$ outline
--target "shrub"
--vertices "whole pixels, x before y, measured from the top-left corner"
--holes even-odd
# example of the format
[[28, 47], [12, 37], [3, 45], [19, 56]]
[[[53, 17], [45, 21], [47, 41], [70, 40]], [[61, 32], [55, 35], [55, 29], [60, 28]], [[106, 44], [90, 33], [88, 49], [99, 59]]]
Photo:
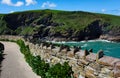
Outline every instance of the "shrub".
[[1, 42], [0, 44], [0, 66], [1, 68], [1, 63], [3, 59], [3, 54], [4, 46]]
[[4, 46], [1, 42], [0, 45], [0, 51], [4, 50]]
[[49, 78], [71, 78], [71, 74], [73, 73], [71, 68], [66, 61], [62, 66], [60, 63], [59, 63], [51, 67], [46, 74], [46, 77]]
[[25, 58], [28, 63], [32, 68], [32, 69], [36, 74], [41, 76], [43, 78], [71, 78], [72, 70], [70, 66], [69, 67], [68, 63], [65, 63], [62, 65], [59, 63], [55, 65], [50, 67], [50, 65], [43, 60], [42, 61], [40, 56], [34, 56], [31, 54], [28, 46], [26, 46], [22, 40], [18, 40], [17, 43], [20, 47], [21, 52], [24, 54]]

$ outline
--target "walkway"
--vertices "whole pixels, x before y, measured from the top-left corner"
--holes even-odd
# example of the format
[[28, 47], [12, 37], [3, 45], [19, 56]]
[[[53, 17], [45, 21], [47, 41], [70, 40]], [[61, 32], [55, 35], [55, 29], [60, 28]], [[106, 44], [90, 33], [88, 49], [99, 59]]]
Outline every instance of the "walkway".
[[4, 54], [5, 54], [4, 58], [5, 58], [2, 63], [2, 67], [1, 68], [2, 71], [1, 72], [0, 78], [41, 78], [35, 74], [32, 70], [30, 66], [25, 62], [24, 55], [20, 52], [19, 47], [16, 43], [8, 42], [1, 42], [4, 44], [5, 48]]

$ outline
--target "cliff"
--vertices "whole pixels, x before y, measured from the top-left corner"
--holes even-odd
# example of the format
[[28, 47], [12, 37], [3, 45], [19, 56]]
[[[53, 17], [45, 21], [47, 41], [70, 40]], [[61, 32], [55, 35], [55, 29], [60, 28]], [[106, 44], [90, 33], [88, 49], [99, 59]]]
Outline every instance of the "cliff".
[[0, 17], [0, 34], [14, 35], [18, 35], [31, 36], [34, 38], [38, 38], [50, 40], [66, 40], [79, 41], [87, 39], [92, 39], [101, 38], [119, 42], [120, 40], [120, 16], [109, 15], [105, 14], [99, 14], [86, 12], [78, 11], [68, 11], [50, 10], [34, 10], [32, 11], [19, 12], [8, 14], [1, 14]]

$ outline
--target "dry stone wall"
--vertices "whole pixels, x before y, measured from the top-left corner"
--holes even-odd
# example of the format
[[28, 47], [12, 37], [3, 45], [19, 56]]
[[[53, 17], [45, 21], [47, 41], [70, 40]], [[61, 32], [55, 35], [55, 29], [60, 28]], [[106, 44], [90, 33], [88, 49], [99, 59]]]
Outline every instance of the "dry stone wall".
[[74, 48], [63, 47], [63, 46], [58, 47], [53, 45], [54, 44], [49, 45], [43, 44], [45, 43], [38, 44], [34, 44], [28, 41], [26, 41], [21, 37], [23, 36], [6, 36], [2, 35], [1, 37], [0, 35], [0, 39], [4, 39], [15, 40], [22, 39], [25, 43], [25, 44], [29, 46], [31, 53], [35, 56], [39, 55], [43, 60], [51, 65], [53, 65], [57, 63], [59, 63], [63, 64], [65, 62], [69, 62], [69, 65], [72, 66], [72, 70], [74, 71], [74, 77], [77, 78], [119, 78], [120, 76], [120, 59], [107, 56], [105, 56], [103, 51], [102, 50], [98, 51], [98, 53], [97, 54], [93, 53], [92, 54], [92, 49], [88, 51], [86, 50], [84, 50], [84, 51], [79, 48], [74, 47]]

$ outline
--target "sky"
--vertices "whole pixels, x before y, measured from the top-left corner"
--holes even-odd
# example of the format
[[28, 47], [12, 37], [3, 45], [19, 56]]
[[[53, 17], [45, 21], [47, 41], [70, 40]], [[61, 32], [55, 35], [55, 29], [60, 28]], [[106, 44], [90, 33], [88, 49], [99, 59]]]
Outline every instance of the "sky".
[[18, 11], [33, 10], [48, 9], [62, 10], [73, 11], [85, 11], [89, 12], [102, 13], [108, 14], [119, 15], [120, 17], [120, 0], [0, 0], [0, 13], [10, 13]]

